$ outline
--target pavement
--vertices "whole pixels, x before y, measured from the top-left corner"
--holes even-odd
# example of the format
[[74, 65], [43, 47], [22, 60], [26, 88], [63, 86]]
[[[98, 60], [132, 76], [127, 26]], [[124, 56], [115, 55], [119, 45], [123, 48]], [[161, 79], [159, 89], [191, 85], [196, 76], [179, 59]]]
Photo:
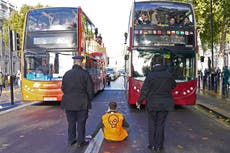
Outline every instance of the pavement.
[[1, 95], [0, 98], [0, 115], [11, 111], [25, 107], [31, 105], [38, 103], [40, 102], [35, 102], [29, 103], [27, 102], [23, 102], [21, 96], [21, 89], [17, 87], [14, 87], [13, 91], [14, 95], [13, 93], [13, 99], [11, 99], [11, 94], [10, 87], [6, 87], [5, 89], [4, 87]]
[[197, 99], [196, 104], [201, 106], [209, 110], [226, 118], [230, 119], [230, 93], [228, 97], [221, 96], [221, 94], [219, 93], [217, 93], [211, 90], [198, 90], [197, 95]]
[[11, 96], [10, 87], [5, 87], [7, 88], [3, 88], [2, 93], [0, 97], [0, 111], [3, 111], [17, 107], [21, 104], [21, 98], [18, 98], [18, 94], [20, 94], [20, 92], [19, 88], [14, 88], [14, 96], [13, 100], [11, 100]]

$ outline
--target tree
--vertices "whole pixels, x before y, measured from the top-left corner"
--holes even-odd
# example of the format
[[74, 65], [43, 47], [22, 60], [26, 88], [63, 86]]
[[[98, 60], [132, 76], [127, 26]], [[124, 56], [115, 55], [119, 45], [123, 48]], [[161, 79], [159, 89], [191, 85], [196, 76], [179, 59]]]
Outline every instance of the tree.
[[221, 33], [220, 38], [220, 49], [219, 53], [223, 56], [225, 54], [225, 50], [226, 42], [229, 42], [230, 40], [229, 35], [230, 37], [230, 14], [229, 10], [230, 6], [230, 1], [228, 0], [222, 0], [224, 1], [220, 1], [220, 11], [221, 9], [220, 13], [220, 17], [222, 17]]
[[[212, 10], [213, 16], [213, 41], [215, 46], [220, 46], [219, 53], [219, 55], [223, 57], [225, 53], [225, 48], [227, 41], [229, 44], [230, 38], [230, 10], [229, 12], [230, 5], [230, 1], [228, 0], [212, 0], [213, 4]], [[193, 4], [195, 12], [196, 20], [197, 30], [200, 36], [202, 47], [204, 51], [211, 47], [211, 34], [210, 13], [210, 0], [177, 0], [180, 1], [186, 2], [190, 1]]]
[[8, 46], [8, 25], [12, 31], [13, 30], [17, 31], [21, 37], [20, 38], [20, 45], [22, 41], [23, 31], [24, 22], [26, 14], [29, 9], [37, 8], [41, 8], [44, 7], [40, 4], [38, 4], [35, 6], [23, 5], [20, 10], [21, 11], [18, 11], [14, 10], [11, 14], [10, 18], [4, 21], [3, 28], [3, 39], [5, 46]]

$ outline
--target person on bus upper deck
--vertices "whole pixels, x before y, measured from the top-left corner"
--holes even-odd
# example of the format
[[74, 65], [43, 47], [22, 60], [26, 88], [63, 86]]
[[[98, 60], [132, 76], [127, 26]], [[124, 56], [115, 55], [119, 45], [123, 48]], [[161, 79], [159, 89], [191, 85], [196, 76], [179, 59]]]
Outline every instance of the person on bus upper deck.
[[157, 17], [157, 11], [158, 10], [154, 9], [153, 10], [151, 21], [152, 26], [153, 25], [157, 25], [159, 23]]
[[190, 18], [186, 17], [184, 19], [183, 26], [188, 26], [192, 25], [192, 24], [189, 19]]
[[135, 28], [138, 24], [139, 26], [139, 21], [140, 20], [136, 19], [134, 21], [134, 26]]
[[163, 24], [168, 25], [170, 20], [170, 16], [167, 14], [166, 13], [164, 19]]
[[181, 23], [181, 19], [179, 15], [178, 14], [175, 18], [175, 23], [178, 25], [182, 24]]
[[96, 135], [101, 128], [102, 128], [104, 138], [109, 141], [121, 141], [125, 140], [128, 136], [129, 124], [126, 120], [123, 114], [117, 111], [117, 103], [115, 102], [110, 102], [109, 104], [108, 111], [102, 116], [101, 120], [98, 124], [92, 135], [86, 137], [91, 139], [96, 136]]
[[163, 64], [163, 58], [161, 55], [157, 54], [153, 57], [151, 64], [152, 66], [152, 71], [147, 75], [143, 85], [141, 89], [141, 93], [137, 102], [136, 103], [137, 108], [139, 108], [144, 99], [146, 99], [146, 106], [148, 118], [148, 131], [149, 131], [148, 135], [149, 143], [147, 147], [151, 150], [161, 151], [163, 149], [164, 141], [164, 130], [166, 118], [168, 114], [168, 111], [172, 111], [174, 108], [174, 102], [172, 94], [172, 89], [176, 87], [176, 83], [171, 73], [167, 71], [167, 70]]
[[[75, 56], [73, 57], [74, 61], [74, 64], [71, 70], [68, 71], [64, 74], [62, 82], [62, 86], [61, 88], [64, 94], [62, 98], [61, 104], [62, 108], [64, 108], [66, 114], [68, 125], [68, 145], [73, 146], [77, 141], [77, 146], [80, 147], [89, 143], [85, 141], [85, 129], [86, 121], [88, 117], [88, 110], [91, 109], [91, 100], [93, 99], [94, 95], [94, 88], [92, 79], [88, 72], [82, 68], [83, 64], [82, 62], [84, 57], [82, 56]], [[77, 140], [76, 137], [76, 121], [77, 123]]]
[[171, 17], [169, 21], [169, 26], [177, 26], [178, 24], [176, 22], [174, 17]]
[[147, 25], [151, 23], [147, 18], [147, 15], [144, 13], [142, 13], [140, 17], [138, 19], [138, 23], [141, 25]]

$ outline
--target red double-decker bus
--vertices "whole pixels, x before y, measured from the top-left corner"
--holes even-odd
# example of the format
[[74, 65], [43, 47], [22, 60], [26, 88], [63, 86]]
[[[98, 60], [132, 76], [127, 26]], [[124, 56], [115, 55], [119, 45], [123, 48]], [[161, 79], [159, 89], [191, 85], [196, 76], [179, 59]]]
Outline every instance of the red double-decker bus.
[[164, 64], [167, 68], [175, 77], [177, 84], [176, 88], [173, 91], [175, 105], [194, 105], [196, 101], [197, 78], [196, 77], [196, 57], [197, 53], [196, 49], [197, 47], [194, 10], [191, 4], [187, 3], [164, 1], [145, 1], [141, 2], [134, 2], [131, 10], [127, 40], [128, 42], [126, 58], [127, 84], [127, 95], [129, 104], [135, 104], [139, 96], [141, 88], [146, 76], [151, 69], [151, 63], [152, 57], [156, 54], [161, 54], [164, 58]]
[[92, 77], [95, 87], [95, 93], [104, 89], [106, 83], [105, 78], [106, 73], [105, 69], [107, 65], [106, 49], [100, 39], [99, 40], [97, 35], [98, 31], [97, 29], [81, 8], [61, 7], [52, 7], [46, 8], [28, 10], [25, 21], [23, 43], [21, 58], [22, 86], [22, 97], [23, 101], [61, 101], [63, 94], [61, 90], [62, 77], [66, 71], [72, 68], [73, 64], [72, 56], [81, 55], [85, 57], [84, 59], [85, 67]]

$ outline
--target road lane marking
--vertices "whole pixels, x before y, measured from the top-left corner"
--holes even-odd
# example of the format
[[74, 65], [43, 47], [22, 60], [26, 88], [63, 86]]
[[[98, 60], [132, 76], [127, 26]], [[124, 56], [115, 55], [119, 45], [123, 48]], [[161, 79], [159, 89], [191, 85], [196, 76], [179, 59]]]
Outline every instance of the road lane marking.
[[95, 137], [95, 138], [92, 139], [89, 144], [85, 152], [83, 153], [98, 153], [99, 151], [104, 138], [102, 132], [101, 128], [100, 130]]
[[40, 101], [35, 101], [37, 102], [29, 102], [25, 104], [22, 104], [13, 108], [8, 109], [0, 112], [0, 115], [10, 112], [15, 110], [20, 109], [24, 107], [25, 107], [36, 104], [41, 103]]

